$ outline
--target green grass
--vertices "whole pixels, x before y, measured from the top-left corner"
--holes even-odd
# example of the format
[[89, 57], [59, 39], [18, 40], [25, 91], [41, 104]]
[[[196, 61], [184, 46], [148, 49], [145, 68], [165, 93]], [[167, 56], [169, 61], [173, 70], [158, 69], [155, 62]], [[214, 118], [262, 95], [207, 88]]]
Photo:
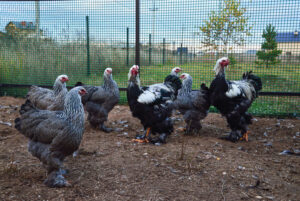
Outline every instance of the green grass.
[[[73, 86], [78, 81], [92, 85], [98, 85], [102, 84], [103, 71], [107, 67], [113, 67], [113, 76], [120, 87], [127, 87], [127, 77], [129, 66], [126, 66], [126, 50], [113, 48], [106, 46], [91, 46], [91, 53], [90, 57], [91, 63], [91, 74], [87, 77], [86, 53], [85, 44], [79, 40], [77, 43], [59, 44], [52, 42], [40, 42], [24, 39], [14, 42], [0, 41], [0, 83], [15, 84], [29, 84], [52, 85], [56, 77], [60, 74], [67, 74], [70, 80], [67, 86]], [[148, 65], [147, 51], [142, 51], [141, 55], [141, 79], [142, 85], [147, 85], [160, 82], [163, 82], [165, 76], [170, 73], [171, 69], [175, 66], [180, 66], [184, 72], [191, 74], [193, 78], [193, 88], [198, 89], [202, 83], [210, 84], [214, 77], [213, 69], [216, 58], [211, 56], [205, 56], [197, 58], [197, 60], [188, 62], [182, 65], [178, 65], [178, 56], [171, 55], [167, 55], [167, 65], [161, 65], [161, 54], [157, 53], [153, 54], [153, 61], [156, 65]], [[241, 62], [237, 61], [237, 64], [226, 71], [226, 78], [232, 80], [237, 80], [241, 78], [243, 72], [252, 70], [254, 73], [262, 78], [263, 86], [263, 91], [290, 92], [300, 92], [300, 64], [292, 64], [282, 63], [269, 68], [262, 67], [257, 65], [252, 62]], [[252, 113], [259, 115], [299, 115], [299, 97], [279, 97], [261, 96], [254, 103], [250, 109]], [[0, 95], [24, 96], [26, 93], [26, 89], [14, 89], [1, 88]], [[129, 60], [131, 66], [134, 61], [134, 50], [131, 48]], [[126, 103], [126, 97], [124, 92], [121, 92], [121, 103]]]

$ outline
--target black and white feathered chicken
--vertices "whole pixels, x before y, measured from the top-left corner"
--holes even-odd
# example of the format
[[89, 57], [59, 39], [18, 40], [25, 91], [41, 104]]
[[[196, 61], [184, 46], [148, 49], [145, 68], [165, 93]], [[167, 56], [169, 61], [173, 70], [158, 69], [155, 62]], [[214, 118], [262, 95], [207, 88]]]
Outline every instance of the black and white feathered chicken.
[[54, 83], [53, 90], [32, 85], [30, 89], [27, 94], [27, 99], [30, 100], [33, 105], [39, 109], [48, 110], [63, 110], [65, 97], [68, 92], [67, 88], [66, 87], [66, 82], [69, 81], [68, 76], [66, 75], [62, 75], [58, 76]]
[[68, 92], [65, 99], [63, 111], [58, 111], [40, 110], [33, 106], [33, 105], [28, 99], [21, 107], [20, 111], [21, 117], [15, 119], [15, 128], [26, 137], [29, 138], [28, 151], [34, 156], [40, 159], [45, 167], [47, 168], [48, 176], [44, 183], [50, 187], [59, 187], [68, 186], [69, 184], [62, 175], [67, 172], [63, 168], [63, 162], [65, 158], [70, 155], [76, 150], [77, 150], [81, 142], [84, 131], [84, 109], [81, 100], [81, 96], [85, 94], [86, 90], [82, 87], [75, 87]]
[[177, 74], [183, 70], [179, 67], [174, 67], [171, 71], [170, 75], [171, 75], [180, 76]]
[[231, 132], [227, 138], [229, 140], [234, 142], [243, 139], [248, 140], [248, 126], [251, 122], [252, 117], [247, 111], [250, 106], [254, 100], [258, 97], [258, 93], [262, 88], [262, 84], [261, 79], [250, 71], [243, 74], [242, 79], [237, 81], [232, 81], [226, 80], [225, 75], [225, 69], [229, 64], [229, 60], [226, 56], [217, 61], [214, 70], [216, 73], [216, 77], [212, 82], [209, 89], [210, 93], [210, 98], [211, 104], [217, 108], [221, 113], [226, 118], [230, 128], [231, 128]]
[[175, 102], [176, 109], [178, 109], [183, 116], [183, 120], [184, 119], [186, 124], [185, 133], [187, 134], [198, 133], [199, 131], [202, 127], [200, 121], [201, 120], [205, 118], [207, 116], [210, 105], [209, 94], [209, 90], [204, 83], [201, 86], [200, 90], [196, 91], [192, 91], [192, 78], [189, 74], [185, 73], [184, 73], [179, 77], [183, 80], [182, 83], [182, 88], [179, 90], [177, 98]]
[[[96, 86], [82, 85], [88, 92], [86, 95], [82, 97], [82, 102], [85, 106], [88, 113], [88, 120], [92, 126], [101, 130], [105, 132], [111, 132], [113, 128], [107, 128], [104, 123], [107, 119], [109, 113], [119, 101], [120, 97], [119, 93], [119, 89], [117, 83], [113, 80], [112, 75], [112, 68], [106, 68], [104, 72], [104, 77], [103, 75], [104, 82], [102, 86]], [[76, 86], [83, 84], [78, 82]]]
[[[128, 76], [127, 99], [133, 116], [139, 118], [143, 126], [145, 131], [143, 135], [137, 137], [137, 141], [144, 142], [151, 142], [157, 144], [165, 143], [167, 136], [171, 134], [173, 130], [173, 123], [171, 119], [172, 111], [174, 108], [174, 101], [176, 98], [178, 91], [181, 87], [181, 82], [177, 75], [169, 75], [165, 78], [164, 83], [155, 84], [145, 87], [140, 87], [139, 71], [139, 67], [135, 65], [130, 68]], [[150, 133], [155, 134], [160, 135], [155, 139], [150, 137]]]

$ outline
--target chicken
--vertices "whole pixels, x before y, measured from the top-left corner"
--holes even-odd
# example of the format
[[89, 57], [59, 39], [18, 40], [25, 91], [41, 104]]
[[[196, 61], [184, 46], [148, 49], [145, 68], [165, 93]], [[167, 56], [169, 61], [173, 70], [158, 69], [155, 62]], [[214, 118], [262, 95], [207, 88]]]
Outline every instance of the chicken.
[[29, 138], [28, 150], [31, 154], [39, 159], [47, 169], [48, 175], [47, 179], [43, 182], [50, 187], [62, 187], [70, 185], [63, 176], [66, 172], [63, 168], [63, 163], [64, 159], [78, 149], [84, 132], [84, 109], [80, 99], [82, 95], [86, 94], [86, 90], [82, 87], [75, 87], [68, 92], [66, 96], [63, 111], [58, 111], [40, 110], [33, 106], [30, 100], [27, 100], [21, 107], [20, 111], [21, 117], [15, 119], [15, 128], [26, 137]]
[[198, 133], [199, 131], [202, 127], [199, 121], [203, 119], [207, 116], [210, 105], [209, 95], [209, 91], [205, 84], [203, 83], [199, 91], [192, 91], [192, 78], [189, 74], [185, 73], [184, 73], [179, 77], [183, 80], [182, 83], [182, 88], [179, 90], [177, 98], [175, 102], [176, 109], [178, 109], [183, 116], [184, 119], [186, 124], [185, 133], [187, 134]]
[[248, 142], [248, 125], [252, 123], [251, 121], [252, 117], [247, 111], [250, 106], [254, 100], [258, 97], [258, 93], [262, 88], [262, 83], [260, 78], [252, 73], [252, 71], [244, 73], [241, 80], [237, 81], [230, 81], [226, 80], [225, 75], [225, 67], [229, 66], [229, 61], [227, 57], [223, 57], [217, 61], [214, 70], [216, 73], [216, 77], [212, 82], [209, 89], [210, 93], [210, 100], [212, 105], [216, 107], [227, 120], [228, 124], [231, 129], [229, 136], [225, 138], [234, 142], [245, 139]]
[[[107, 119], [109, 113], [119, 101], [120, 97], [119, 90], [117, 83], [113, 80], [112, 75], [112, 68], [106, 68], [104, 72], [104, 82], [102, 86], [93, 86], [83, 85], [86, 90], [87, 90], [88, 94], [82, 97], [82, 101], [88, 113], [88, 120], [92, 126], [101, 130], [105, 132], [110, 132], [114, 129], [108, 128], [103, 124]], [[76, 85], [81, 85], [83, 84], [78, 82]]]
[[182, 71], [180, 67], [174, 67], [171, 71], [170, 75], [173, 75], [178, 76], [178, 73]]
[[65, 97], [68, 92], [67, 88], [66, 87], [66, 82], [69, 81], [68, 76], [66, 75], [60, 75], [56, 79], [52, 90], [32, 85], [30, 89], [27, 94], [27, 99], [30, 100], [33, 105], [39, 109], [48, 110], [63, 110], [64, 103]]
[[[176, 98], [178, 91], [181, 87], [181, 82], [179, 78], [175, 75], [168, 75], [165, 79], [164, 83], [156, 84], [145, 87], [140, 87], [139, 71], [139, 67], [135, 65], [130, 68], [128, 76], [127, 98], [129, 106], [133, 116], [138, 118], [143, 126], [145, 131], [143, 135], [138, 135], [135, 141], [142, 142], [151, 142], [155, 144], [159, 145], [166, 142], [167, 136], [171, 134], [173, 130], [173, 123], [170, 117], [174, 108], [173, 102]], [[151, 138], [150, 135], [151, 133], [160, 135], [156, 138]]]

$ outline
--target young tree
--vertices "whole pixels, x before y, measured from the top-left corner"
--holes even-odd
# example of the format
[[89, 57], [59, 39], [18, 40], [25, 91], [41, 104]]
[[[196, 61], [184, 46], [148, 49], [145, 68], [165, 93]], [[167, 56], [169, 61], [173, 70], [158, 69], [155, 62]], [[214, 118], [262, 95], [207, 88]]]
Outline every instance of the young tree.
[[256, 54], [259, 60], [263, 60], [260, 62], [261, 61], [256, 61], [256, 63], [261, 64], [265, 64], [267, 68], [269, 65], [273, 65], [280, 62], [280, 61], [275, 58], [280, 55], [282, 52], [282, 51], [277, 49], [277, 45], [276, 38], [275, 40], [276, 34], [275, 27], [270, 24], [269, 24], [263, 32], [262, 37], [266, 39], [265, 40], [262, 44], [261, 47], [262, 51], [257, 51], [257, 53]]
[[224, 0], [224, 6], [222, 10], [218, 11], [213, 11], [209, 16], [209, 20], [204, 21], [205, 23], [200, 29], [204, 35], [204, 40], [201, 42], [210, 50], [216, 50], [219, 52], [227, 53], [229, 49], [232, 49], [231, 45], [243, 45], [245, 41], [245, 36], [251, 36], [250, 31], [253, 27], [248, 25], [248, 18], [244, 16], [246, 9], [241, 7], [239, 0]]

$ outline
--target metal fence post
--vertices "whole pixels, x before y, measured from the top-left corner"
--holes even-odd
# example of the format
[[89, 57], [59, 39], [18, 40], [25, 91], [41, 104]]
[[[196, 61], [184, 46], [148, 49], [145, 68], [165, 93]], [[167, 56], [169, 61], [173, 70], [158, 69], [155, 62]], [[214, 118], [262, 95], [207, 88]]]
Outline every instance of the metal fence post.
[[127, 27], [126, 32], [127, 41], [126, 42], [126, 65], [129, 66], [129, 27]]
[[89, 77], [90, 73], [90, 52], [89, 37], [89, 16], [86, 16], [86, 38], [87, 42], [86, 40], [87, 44], [86, 42], [87, 54], [87, 74]]
[[182, 65], [182, 58], [183, 50], [182, 52], [183, 46], [182, 42], [180, 48], [180, 65]]
[[165, 56], [166, 52], [165, 45], [166, 45], [165, 38], [163, 38], [163, 57], [162, 61], [163, 59], [163, 64], [165, 64], [165, 62], [166, 54]]
[[136, 27], [136, 39], [135, 44], [136, 42], [135, 47], [135, 64], [140, 66], [140, 1], [138, 0], [136, 0], [136, 25], [135, 23]]
[[151, 34], [149, 34], [149, 65], [151, 65], [151, 58], [152, 60], [151, 56], [152, 58], [152, 52], [151, 39]]

